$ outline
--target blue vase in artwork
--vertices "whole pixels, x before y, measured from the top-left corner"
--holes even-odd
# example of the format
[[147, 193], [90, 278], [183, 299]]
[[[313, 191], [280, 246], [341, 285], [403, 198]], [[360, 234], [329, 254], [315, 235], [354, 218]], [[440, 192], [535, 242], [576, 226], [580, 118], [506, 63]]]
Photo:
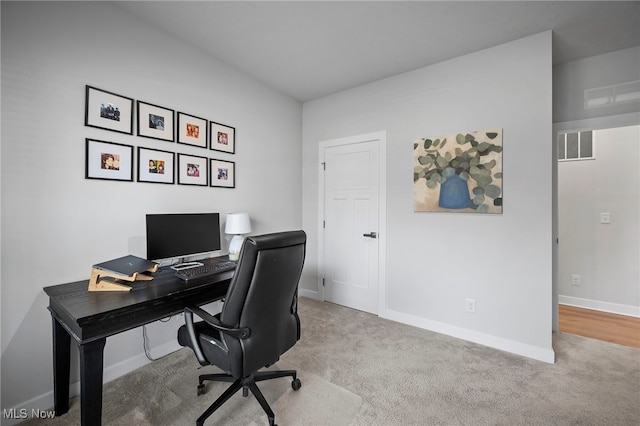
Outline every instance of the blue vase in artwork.
[[467, 181], [461, 178], [456, 174], [452, 174], [442, 185], [441, 183], [439, 198], [439, 207], [451, 209], [461, 209], [469, 207], [470, 199]]

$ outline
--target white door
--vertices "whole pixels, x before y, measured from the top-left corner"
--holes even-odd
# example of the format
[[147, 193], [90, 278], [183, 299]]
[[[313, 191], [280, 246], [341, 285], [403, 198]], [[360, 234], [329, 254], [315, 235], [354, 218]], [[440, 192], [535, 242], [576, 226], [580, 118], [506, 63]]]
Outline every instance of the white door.
[[380, 232], [379, 225], [379, 189], [380, 181], [379, 158], [380, 140], [370, 140], [353, 143], [323, 147], [324, 177], [324, 221], [322, 230], [324, 239], [323, 256], [324, 298], [328, 301], [378, 315], [379, 257]]

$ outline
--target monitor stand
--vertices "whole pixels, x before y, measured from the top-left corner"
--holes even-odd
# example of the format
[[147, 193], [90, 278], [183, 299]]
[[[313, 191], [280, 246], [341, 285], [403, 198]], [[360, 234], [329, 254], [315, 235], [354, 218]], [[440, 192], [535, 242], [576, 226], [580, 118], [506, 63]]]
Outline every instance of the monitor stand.
[[[97, 268], [92, 268], [91, 276], [89, 282], [88, 291], [129, 291], [133, 288], [125, 284], [122, 282], [149, 281], [153, 279], [152, 275], [147, 275], [143, 273], [135, 272], [131, 275], [122, 274], [115, 272], [107, 271]], [[155, 273], [158, 269], [157, 263], [156, 265], [144, 272]]]

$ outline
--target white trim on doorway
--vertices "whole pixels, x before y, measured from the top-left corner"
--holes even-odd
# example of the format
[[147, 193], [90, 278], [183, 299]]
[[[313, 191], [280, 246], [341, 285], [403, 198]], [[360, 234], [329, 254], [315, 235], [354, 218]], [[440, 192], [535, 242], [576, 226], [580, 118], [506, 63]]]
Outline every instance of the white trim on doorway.
[[319, 155], [318, 174], [319, 178], [318, 207], [318, 267], [320, 272], [318, 276], [318, 294], [324, 302], [323, 274], [324, 268], [324, 242], [323, 221], [325, 208], [324, 203], [324, 184], [323, 173], [325, 148], [374, 141], [378, 141], [378, 151], [379, 188], [378, 198], [379, 206], [378, 219], [379, 225], [378, 240], [379, 244], [378, 249], [378, 314], [384, 312], [386, 308], [386, 212], [386, 158], [387, 136], [386, 131], [379, 131], [370, 133], [328, 140], [320, 141], [319, 146]]
[[[553, 123], [553, 143], [555, 148], [556, 137], [558, 133], [591, 130], [598, 130], [611, 128], [631, 126], [640, 124], [640, 113], [630, 113], [618, 115], [597, 117], [572, 121]], [[569, 300], [560, 298], [558, 287], [558, 256], [557, 245], [554, 244], [553, 257], [553, 293], [552, 297], [553, 303], [552, 309], [553, 315], [553, 319], [552, 324], [555, 331], [559, 330], [558, 305], [561, 303], [572, 305], [578, 300]], [[557, 196], [558, 186], [557, 163], [557, 150], [554, 149], [553, 159], [554, 163], [553, 168], [554, 172], [553, 181], [554, 200], [553, 214], [554, 242], [558, 236], [557, 230], [558, 224], [558, 207]], [[629, 311], [628, 306], [620, 310], [620, 306], [616, 306], [620, 313], [625, 312], [631, 312], [626, 315], [631, 315], [635, 316], [636, 310]], [[584, 304], [580, 307], [596, 306], [593, 302], [585, 305], [584, 299], [580, 299]], [[609, 305], [603, 310], [607, 311], [614, 306]], [[640, 264], [640, 255], [638, 261]], [[640, 240], [640, 232], [638, 237]]]

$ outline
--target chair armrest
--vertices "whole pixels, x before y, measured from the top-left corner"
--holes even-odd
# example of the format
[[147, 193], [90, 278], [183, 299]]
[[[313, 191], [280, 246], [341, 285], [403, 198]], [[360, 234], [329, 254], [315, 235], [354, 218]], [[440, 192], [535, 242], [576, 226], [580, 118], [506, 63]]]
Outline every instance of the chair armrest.
[[[194, 306], [187, 306], [184, 311], [187, 318], [193, 316], [190, 314], [195, 314], [202, 319], [208, 324], [217, 330], [232, 337], [243, 340], [251, 336], [251, 331], [248, 327], [236, 328], [227, 326], [218, 319], [201, 308]], [[187, 321], [187, 327], [189, 327], [188, 319]], [[193, 322], [191, 318], [192, 327], [193, 326]]]
[[215, 329], [239, 339], [245, 339], [249, 337], [251, 333], [249, 328], [234, 328], [226, 326], [219, 321], [218, 319], [199, 307], [193, 306], [189, 306], [184, 309], [186, 328], [187, 326], [188, 335], [191, 342], [191, 346], [199, 363], [204, 366], [209, 364], [203, 353], [201, 346], [196, 336], [193, 318], [194, 313], [201, 318], [209, 325]]

